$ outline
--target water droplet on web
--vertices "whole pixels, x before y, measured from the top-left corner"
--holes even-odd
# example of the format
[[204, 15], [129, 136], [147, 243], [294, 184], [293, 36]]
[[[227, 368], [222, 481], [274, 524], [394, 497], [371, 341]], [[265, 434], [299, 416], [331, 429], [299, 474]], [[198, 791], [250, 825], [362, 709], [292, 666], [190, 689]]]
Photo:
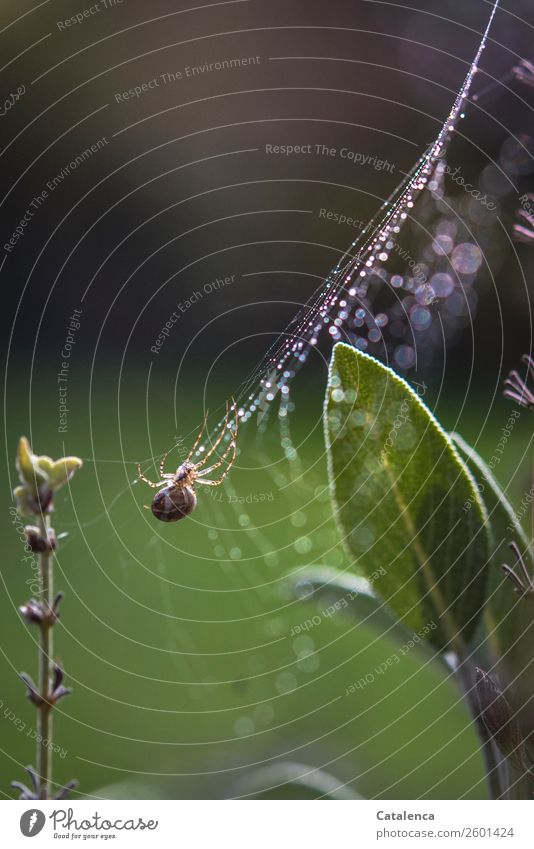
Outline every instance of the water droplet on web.
[[356, 550], [362, 552], [371, 547], [375, 540], [375, 536], [374, 529], [368, 525], [364, 525], [354, 529], [350, 534], [351, 547], [353, 546]]
[[292, 644], [295, 655], [297, 655], [301, 652], [305, 651], [310, 652], [315, 650], [315, 642], [311, 636], [305, 635], [300, 635], [294, 639]]
[[432, 316], [428, 308], [420, 306], [414, 306], [410, 311], [410, 320], [412, 325], [415, 330], [423, 331], [429, 328], [432, 322]]
[[478, 246], [470, 243], [462, 243], [455, 248], [453, 252], [451, 262], [454, 269], [461, 274], [472, 274], [478, 270], [483, 260], [482, 252]]
[[316, 652], [304, 651], [298, 654], [297, 667], [302, 672], [310, 674], [318, 670], [320, 666], [320, 657]]
[[395, 349], [394, 356], [395, 362], [400, 368], [405, 369], [412, 367], [415, 363], [415, 351], [410, 345], [400, 345]]
[[309, 599], [313, 597], [315, 590], [314, 584], [310, 580], [301, 579], [296, 583], [295, 588], [295, 593], [296, 597], [300, 600]]
[[256, 724], [260, 726], [267, 726], [274, 720], [274, 711], [271, 705], [266, 703], [263, 703], [256, 706], [253, 712], [253, 717]]
[[432, 285], [428, 284], [423, 284], [416, 289], [415, 293], [415, 297], [418, 303], [424, 306], [432, 304], [436, 297], [436, 293]]
[[436, 236], [432, 245], [434, 252], [439, 256], [448, 256], [454, 247], [454, 243], [450, 236], [443, 235], [441, 236]]
[[508, 173], [511, 177], [518, 176], [522, 176], [534, 172], [534, 138], [524, 133], [522, 133], [515, 137], [510, 136], [503, 144], [500, 153], [500, 164], [504, 171]]
[[313, 548], [313, 543], [309, 537], [305, 536], [297, 539], [294, 543], [294, 547], [297, 553], [302, 554], [306, 554], [310, 552]]
[[275, 567], [279, 565], [279, 555], [275, 552], [270, 552], [265, 555], [263, 559], [267, 566], [271, 567]]
[[247, 736], [255, 732], [255, 725], [251, 718], [247, 717], [239, 717], [234, 723], [234, 732], [236, 736], [240, 737]]
[[448, 297], [454, 290], [454, 281], [451, 275], [443, 272], [438, 272], [431, 277], [431, 285], [436, 294], [437, 297], [442, 298]]
[[303, 527], [306, 523], [307, 519], [305, 513], [301, 511], [297, 511], [292, 514], [290, 519], [291, 523], [294, 527]]
[[365, 413], [360, 410], [356, 410], [350, 414], [349, 419], [350, 425], [357, 428], [365, 426], [366, 420]]
[[297, 680], [293, 673], [285, 672], [278, 675], [276, 679], [275, 685], [278, 692], [282, 694], [290, 692], [296, 689], [297, 685]]

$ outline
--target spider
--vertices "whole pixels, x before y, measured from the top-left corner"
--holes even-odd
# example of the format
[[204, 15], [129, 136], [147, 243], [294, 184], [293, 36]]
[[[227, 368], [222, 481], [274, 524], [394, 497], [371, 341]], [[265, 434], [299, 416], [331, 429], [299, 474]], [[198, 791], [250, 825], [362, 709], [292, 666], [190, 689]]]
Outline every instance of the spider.
[[[189, 516], [195, 509], [197, 502], [195, 483], [210, 486], [219, 486], [224, 480], [236, 459], [238, 419], [236, 403], [232, 398], [235, 415], [235, 429], [230, 442], [216, 462], [206, 467], [206, 463], [214, 453], [222, 441], [229, 425], [230, 411], [227, 401], [224, 424], [219, 435], [209, 450], [199, 463], [192, 463], [192, 457], [199, 444], [207, 422], [207, 413], [201, 430], [197, 437], [193, 446], [186, 459], [174, 473], [164, 473], [164, 465], [168, 452], [163, 455], [159, 468], [161, 480], [157, 482], [150, 481], [142, 472], [138, 463], [139, 478], [151, 487], [159, 490], [154, 496], [150, 509], [155, 517], [164, 522], [173, 522]], [[220, 467], [229, 456], [226, 468], [217, 480], [205, 479], [205, 476]]]

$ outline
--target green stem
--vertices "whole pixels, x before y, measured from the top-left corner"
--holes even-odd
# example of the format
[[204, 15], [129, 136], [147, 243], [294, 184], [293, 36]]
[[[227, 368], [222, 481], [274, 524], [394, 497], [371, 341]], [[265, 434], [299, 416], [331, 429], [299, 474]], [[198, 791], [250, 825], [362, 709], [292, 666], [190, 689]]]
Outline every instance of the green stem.
[[[50, 702], [53, 673], [53, 628], [51, 623], [42, 623], [40, 631], [39, 664], [39, 690], [42, 701], [41, 705], [37, 708], [37, 772], [41, 781], [41, 799], [51, 799], [52, 761], [52, 706]], [[42, 599], [51, 611], [53, 600], [53, 553], [48, 550], [39, 554], [39, 565]], [[37, 517], [42, 538], [48, 541], [49, 520], [47, 516], [41, 514]]]

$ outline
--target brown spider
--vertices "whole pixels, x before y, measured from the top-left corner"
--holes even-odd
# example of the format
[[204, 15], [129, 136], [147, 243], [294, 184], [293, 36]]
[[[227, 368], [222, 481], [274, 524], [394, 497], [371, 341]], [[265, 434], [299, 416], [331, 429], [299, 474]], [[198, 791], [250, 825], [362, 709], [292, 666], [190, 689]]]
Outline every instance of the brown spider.
[[[224, 423], [221, 432], [209, 450], [199, 463], [192, 463], [192, 457], [199, 444], [207, 422], [207, 414], [202, 428], [196, 439], [194, 444], [186, 459], [177, 469], [175, 473], [163, 473], [164, 465], [168, 452], [162, 458], [159, 468], [161, 480], [157, 482], [150, 481], [142, 472], [138, 463], [139, 478], [153, 488], [162, 488], [155, 494], [150, 508], [157, 519], [166, 522], [177, 521], [191, 514], [196, 507], [197, 499], [194, 487], [196, 483], [209, 486], [217, 486], [221, 484], [230, 470], [236, 458], [238, 421], [237, 406], [232, 398], [235, 415], [235, 426], [230, 443], [224, 450], [218, 461], [206, 468], [205, 465], [221, 443], [228, 428], [230, 413], [228, 402], [226, 404], [226, 411]], [[229, 454], [230, 456], [226, 467], [219, 478], [215, 480], [208, 480], [203, 478], [218, 468], [224, 463]]]

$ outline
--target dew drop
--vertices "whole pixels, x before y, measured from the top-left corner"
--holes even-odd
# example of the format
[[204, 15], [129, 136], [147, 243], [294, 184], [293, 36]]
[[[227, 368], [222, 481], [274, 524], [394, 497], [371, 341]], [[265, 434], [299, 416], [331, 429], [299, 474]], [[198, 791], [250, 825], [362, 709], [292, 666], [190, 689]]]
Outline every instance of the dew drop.
[[478, 270], [482, 262], [483, 257], [482, 252], [478, 246], [470, 243], [462, 243], [456, 247], [453, 252], [451, 261], [454, 269], [461, 274], [472, 274]]
[[448, 297], [454, 290], [454, 281], [451, 275], [443, 272], [438, 272], [432, 276], [430, 283], [437, 297], [442, 298]]
[[275, 685], [278, 692], [282, 694], [293, 691], [297, 687], [297, 682], [296, 678], [293, 674], [288, 672], [285, 672], [278, 675], [276, 679]]
[[298, 554], [306, 554], [310, 552], [313, 548], [313, 544], [310, 538], [306, 536], [297, 539], [294, 543], [294, 547]]
[[412, 346], [406, 345], [400, 345], [395, 349], [394, 358], [397, 365], [402, 368], [409, 368], [415, 364], [415, 352]]
[[234, 732], [236, 736], [242, 737], [254, 733], [255, 729], [255, 725], [251, 718], [247, 717], [240, 717], [235, 721], [234, 726]]

